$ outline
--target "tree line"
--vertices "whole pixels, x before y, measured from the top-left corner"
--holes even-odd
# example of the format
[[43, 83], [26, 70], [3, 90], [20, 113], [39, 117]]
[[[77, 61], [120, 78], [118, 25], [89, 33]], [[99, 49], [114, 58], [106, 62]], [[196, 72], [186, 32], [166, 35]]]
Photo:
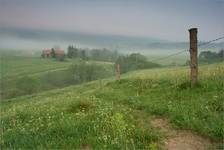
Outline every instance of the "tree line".
[[119, 63], [121, 68], [121, 73], [124, 73], [133, 70], [150, 68], [159, 67], [160, 65], [150, 62], [149, 62], [145, 56], [140, 54], [141, 53], [134, 53], [127, 55], [121, 54], [116, 51], [112, 51], [104, 48], [105, 49], [87, 49], [77, 48], [73, 46], [68, 46], [67, 57], [70, 58], [80, 58], [84, 60], [91, 60], [104, 61], [115, 62], [115, 64]]
[[117, 51], [112, 51], [104, 48], [102, 49], [90, 49], [92, 50], [88, 49], [78, 48], [71, 45], [69, 45], [67, 51], [67, 57], [70, 58], [80, 58], [84, 60], [91, 60], [104, 61], [115, 62], [119, 55]]
[[224, 60], [224, 49], [222, 49], [218, 52], [204, 51], [199, 54], [199, 63], [208, 63], [223, 62]]
[[145, 69], [150, 68], [160, 67], [160, 65], [149, 61], [147, 59], [144, 55], [142, 55], [139, 53], [132, 53], [132, 54], [120, 56], [118, 58], [116, 61], [116, 64], [119, 64], [121, 68], [121, 73], [125, 73], [129, 71], [141, 69]]

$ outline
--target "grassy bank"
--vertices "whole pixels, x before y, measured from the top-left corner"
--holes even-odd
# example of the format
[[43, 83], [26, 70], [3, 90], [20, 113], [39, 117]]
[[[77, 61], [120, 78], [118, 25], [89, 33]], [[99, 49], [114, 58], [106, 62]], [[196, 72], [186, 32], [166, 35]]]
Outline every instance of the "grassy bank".
[[113, 78], [98, 81], [94, 81], [89, 83], [41, 93], [30, 96], [24, 96], [1, 102], [1, 148], [53, 148], [90, 148], [97, 149], [101, 148], [108, 149], [158, 149], [164, 136], [158, 129], [151, 126], [150, 120], [153, 115], [166, 117], [170, 119], [174, 127], [184, 129], [188, 129], [194, 132], [210, 138], [216, 141], [221, 141], [223, 137], [223, 120], [224, 110], [223, 105], [224, 95], [223, 91], [224, 83], [224, 64], [216, 64], [214, 65], [207, 65], [200, 67], [199, 74], [200, 74], [198, 86], [192, 89], [190, 88], [188, 78], [189, 72], [187, 67], [144, 70], [129, 73], [124, 75], [120, 81], [113, 81]]

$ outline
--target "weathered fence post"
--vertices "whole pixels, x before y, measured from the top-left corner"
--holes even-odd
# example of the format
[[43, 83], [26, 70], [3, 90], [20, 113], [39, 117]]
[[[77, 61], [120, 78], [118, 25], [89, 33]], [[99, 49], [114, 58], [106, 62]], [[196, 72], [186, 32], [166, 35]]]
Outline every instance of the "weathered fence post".
[[116, 64], [116, 79], [119, 80], [120, 80], [120, 64]]
[[190, 38], [190, 53], [191, 65], [190, 63], [191, 71], [191, 87], [194, 87], [196, 85], [198, 76], [198, 62], [197, 57], [198, 53], [197, 50], [198, 52], [197, 41], [197, 28], [191, 28], [190, 30], [189, 28]]

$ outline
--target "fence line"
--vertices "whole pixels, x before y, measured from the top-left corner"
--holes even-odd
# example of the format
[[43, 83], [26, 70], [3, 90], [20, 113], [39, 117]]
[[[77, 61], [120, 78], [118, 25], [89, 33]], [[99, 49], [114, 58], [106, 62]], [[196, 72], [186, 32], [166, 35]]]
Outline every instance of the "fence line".
[[198, 43], [198, 47], [199, 47], [211, 44], [212, 43], [219, 40], [224, 39], [224, 36], [217, 38], [213, 40], [211, 40], [207, 42], [199, 44]]
[[[183, 50], [178, 52], [162, 57], [157, 59], [151, 60], [152, 62], [155, 61], [159, 61], [167, 59], [167, 58], [175, 56], [181, 54], [185, 52], [188, 52], [190, 50]], [[198, 48], [202, 46], [208, 45], [213, 43], [214, 42], [219, 40], [224, 39], [224, 36], [217, 38], [204, 43], [198, 44]]]

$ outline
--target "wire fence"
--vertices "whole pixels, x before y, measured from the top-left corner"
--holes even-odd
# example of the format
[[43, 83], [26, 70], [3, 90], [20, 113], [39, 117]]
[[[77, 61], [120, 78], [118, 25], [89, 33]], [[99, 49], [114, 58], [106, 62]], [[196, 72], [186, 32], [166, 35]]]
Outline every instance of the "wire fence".
[[[179, 55], [186, 52], [189, 52], [189, 50], [181, 50], [181, 51], [174, 53], [171, 54], [160, 58], [151, 60], [152, 62], [156, 62], [167, 59], [168, 58]], [[198, 44], [198, 48], [204, 46], [209, 45], [215, 42], [216, 41], [223, 39], [224, 39], [224, 36], [211, 40], [210, 41]]]
[[223, 39], [224, 39], [224, 36], [218, 38], [217, 39], [211, 40], [207, 42], [199, 44], [198, 43], [198, 47], [199, 47], [211, 44], [216, 41]]

